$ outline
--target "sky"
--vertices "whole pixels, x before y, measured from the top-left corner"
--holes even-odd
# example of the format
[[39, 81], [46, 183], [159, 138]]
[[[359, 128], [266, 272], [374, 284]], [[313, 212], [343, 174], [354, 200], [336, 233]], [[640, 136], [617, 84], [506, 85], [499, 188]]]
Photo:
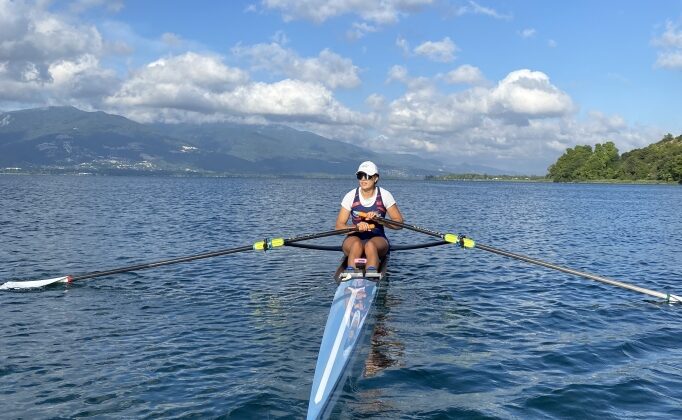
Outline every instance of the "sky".
[[656, 142], [666, 134], [682, 135], [682, 0], [643, 1], [619, 0], [557, 2], [542, 0], [497, 1], [481, 0], [270, 0], [234, 1], [124, 0], [20, 1], [0, 0], [0, 111], [69, 104], [87, 111], [99, 110], [122, 115], [139, 122], [234, 122], [250, 124], [283, 124], [382, 152], [410, 153], [454, 164], [486, 165], [515, 173], [542, 174], [569, 147], [613, 141], [621, 153]]

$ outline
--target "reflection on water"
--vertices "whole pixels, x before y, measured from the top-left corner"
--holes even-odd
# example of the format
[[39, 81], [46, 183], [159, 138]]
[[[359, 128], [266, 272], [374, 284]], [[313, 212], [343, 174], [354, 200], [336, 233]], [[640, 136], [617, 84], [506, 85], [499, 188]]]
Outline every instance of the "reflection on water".
[[368, 355], [365, 361], [364, 366], [363, 377], [370, 378], [375, 376], [385, 369], [396, 366], [400, 366], [404, 355], [404, 343], [398, 341], [395, 334], [388, 326], [390, 321], [389, 318], [392, 300], [390, 294], [389, 280], [390, 274], [383, 283], [376, 301], [375, 316], [376, 318], [374, 330], [371, 337], [371, 344]]

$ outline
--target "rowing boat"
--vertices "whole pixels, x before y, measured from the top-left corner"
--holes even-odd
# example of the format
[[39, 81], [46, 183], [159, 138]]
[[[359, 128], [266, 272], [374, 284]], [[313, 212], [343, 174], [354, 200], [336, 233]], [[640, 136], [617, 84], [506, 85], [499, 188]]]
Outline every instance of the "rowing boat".
[[377, 295], [381, 279], [385, 278], [388, 260], [386, 256], [381, 264], [377, 273], [343, 273], [348, 261], [344, 258], [336, 272], [335, 277], [339, 283], [333, 299], [320, 347], [308, 406], [307, 419], [319, 419], [330, 407], [330, 402], [336, 388], [343, 384], [341, 380], [363, 334], [363, 328], [368, 324], [367, 319]]

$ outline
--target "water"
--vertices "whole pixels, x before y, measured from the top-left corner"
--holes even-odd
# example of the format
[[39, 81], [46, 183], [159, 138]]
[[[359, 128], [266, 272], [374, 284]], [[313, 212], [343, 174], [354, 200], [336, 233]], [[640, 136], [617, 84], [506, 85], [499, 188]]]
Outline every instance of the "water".
[[[320, 340], [335, 287], [331, 277], [340, 256], [334, 253], [286, 248], [262, 253], [250, 252], [29, 291], [0, 293], [0, 392], [3, 418], [112, 417], [164, 417], [302, 418], [305, 414]], [[346, 385], [335, 408], [335, 416], [346, 418], [682, 418], [682, 307], [662, 304], [649, 297], [480, 251], [441, 247], [393, 254], [386, 294], [378, 303], [377, 324], [364, 364], [365, 375]], [[42, 278], [105, 269], [248, 244], [265, 237], [292, 236], [331, 229], [343, 194], [355, 185], [355, 180], [237, 179], [34, 176], [0, 176], [0, 281]], [[380, 184], [393, 191], [407, 221], [435, 229], [467, 234], [482, 243], [657, 290], [682, 294], [682, 189], [676, 186], [580, 185], [450, 182], [385, 181]], [[424, 242], [431, 239], [412, 232], [389, 232], [394, 243]], [[317, 243], [334, 244], [340, 239], [331, 237]]]

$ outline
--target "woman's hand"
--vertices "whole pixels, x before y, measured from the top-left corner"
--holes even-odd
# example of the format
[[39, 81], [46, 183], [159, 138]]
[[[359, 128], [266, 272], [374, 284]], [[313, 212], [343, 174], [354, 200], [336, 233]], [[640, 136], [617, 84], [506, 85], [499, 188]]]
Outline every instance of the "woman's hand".
[[372, 230], [373, 226], [366, 222], [362, 221], [356, 225], [359, 232], [364, 232]]
[[373, 211], [369, 211], [371, 212], [366, 212], [364, 216], [364, 219], [369, 220], [371, 220], [378, 216], [378, 213]]

